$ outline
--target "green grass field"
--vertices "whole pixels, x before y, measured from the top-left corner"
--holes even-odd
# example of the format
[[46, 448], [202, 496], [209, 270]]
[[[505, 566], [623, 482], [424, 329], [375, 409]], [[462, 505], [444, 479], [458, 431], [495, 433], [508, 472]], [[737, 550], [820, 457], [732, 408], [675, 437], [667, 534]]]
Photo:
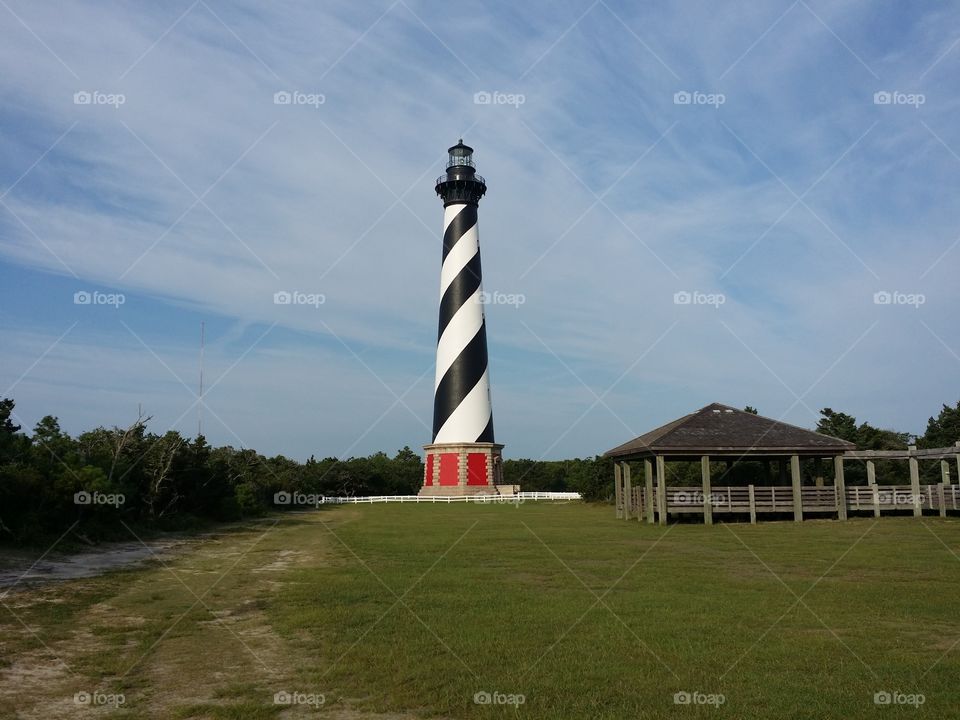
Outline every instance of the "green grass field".
[[[615, 520], [610, 506], [528, 503], [518, 507], [467, 505], [343, 507], [257, 523], [197, 543], [172, 561], [86, 580], [14, 592], [0, 609], [0, 717], [252, 718], [299, 717], [386, 718], [426, 717], [633, 718], [690, 717], [763, 718], [960, 717], [960, 520], [898, 518], [748, 525], [681, 525], [662, 528]], [[922, 693], [923, 705], [876, 706], [877, 692], [899, 693], [901, 702]], [[96, 703], [122, 693], [123, 706], [75, 704], [76, 692], [99, 693]], [[275, 692], [299, 693], [300, 705], [274, 704]], [[697, 693], [692, 704], [675, 704], [677, 693]], [[477, 692], [509, 702], [475, 703]]]

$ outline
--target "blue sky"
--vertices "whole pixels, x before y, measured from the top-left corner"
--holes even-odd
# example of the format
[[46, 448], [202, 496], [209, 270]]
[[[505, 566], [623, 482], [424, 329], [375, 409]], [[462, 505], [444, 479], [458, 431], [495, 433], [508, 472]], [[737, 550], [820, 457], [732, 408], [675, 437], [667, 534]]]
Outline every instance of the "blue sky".
[[[284, 4], [200, 2], [43, 5], [5, 0], [0, 12], [0, 381], [26, 427], [53, 413], [70, 432], [133, 421], [141, 405], [155, 429], [196, 433], [200, 322], [207, 324], [203, 426], [210, 441], [296, 457], [362, 454], [430, 441], [442, 208], [432, 189], [450, 145], [463, 135], [490, 187], [479, 211], [485, 289], [524, 300], [487, 306], [495, 426], [508, 458], [589, 456], [710, 402], [757, 406], [762, 413], [811, 428], [825, 405], [885, 427], [922, 433], [927, 417], [960, 398], [957, 270], [960, 262], [960, 130], [957, 126], [960, 8], [946, 3], [881, 4], [853, 1], [634, 4], [610, 1], [537, 3], [336, 2]], [[286, 290], [323, 295], [322, 305], [277, 305], [273, 293]], [[123, 305], [75, 304], [77, 292], [123, 294]], [[275, 104], [277, 92], [301, 93], [301, 104]]]

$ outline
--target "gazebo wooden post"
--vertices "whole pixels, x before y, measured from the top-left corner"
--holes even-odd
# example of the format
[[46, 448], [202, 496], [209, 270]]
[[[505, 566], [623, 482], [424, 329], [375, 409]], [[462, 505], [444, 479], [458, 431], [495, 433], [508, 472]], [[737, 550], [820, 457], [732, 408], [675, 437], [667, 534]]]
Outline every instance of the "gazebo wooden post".
[[655, 459], [656, 465], [656, 473], [657, 491], [659, 510], [659, 525], [667, 525], [667, 509], [668, 505], [667, 501], [665, 481], [665, 461], [663, 455], [656, 455]]
[[616, 516], [617, 520], [623, 518], [622, 500], [621, 477], [622, 472], [620, 462], [614, 462], [614, 469], [615, 493]]
[[874, 460], [866, 460], [866, 468], [868, 485], [871, 489], [872, 493], [872, 497], [874, 517], [880, 517], [879, 494], [878, 488], [876, 482], [876, 472]]
[[915, 454], [917, 449], [916, 445], [909, 445], [909, 464], [911, 483], [911, 488], [913, 507], [913, 513], [915, 517], [922, 517], [921, 495], [919, 473], [919, 464]]
[[957, 453], [955, 457], [956, 469], [957, 467], [958, 484], [960, 484], [960, 440], [955, 442], [955, 446], [957, 449]]
[[755, 493], [755, 488], [753, 484], [749, 484], [748, 487], [748, 494], [749, 504], [750, 520], [751, 524], [756, 524], [757, 520], [756, 512]]
[[[793, 491], [794, 519], [797, 522], [802, 522], [803, 518], [802, 495], [800, 467], [799, 455], [792, 455], [790, 458], [790, 466]], [[781, 463], [782, 468], [786, 463]]]
[[653, 485], [653, 464], [650, 459], [644, 458], [644, 464], [646, 499], [646, 508], [647, 522], [650, 524], [655, 524], [655, 507]]
[[847, 520], [847, 502], [845, 488], [843, 457], [841, 454], [834, 457], [835, 481], [835, 491], [837, 495], [837, 505], [838, 519], [843, 520]]
[[702, 455], [701, 460], [702, 490], [703, 496], [703, 507], [704, 521], [705, 525], [712, 525], [713, 521], [712, 514], [712, 498], [710, 466], [710, 459], [708, 455]]
[[637, 522], [643, 522], [643, 515], [647, 508], [643, 503], [643, 485], [640, 481], [640, 478], [637, 478], [637, 486], [632, 490], [637, 499], [636, 507], [637, 511]]
[[950, 471], [949, 462], [945, 460], [941, 460], [941, 481], [945, 487], [951, 485], [950, 475]]
[[631, 516], [632, 504], [633, 500], [632, 495], [632, 491], [630, 469], [630, 464], [626, 461], [622, 463], [623, 490], [624, 500], [624, 519], [629, 520]]

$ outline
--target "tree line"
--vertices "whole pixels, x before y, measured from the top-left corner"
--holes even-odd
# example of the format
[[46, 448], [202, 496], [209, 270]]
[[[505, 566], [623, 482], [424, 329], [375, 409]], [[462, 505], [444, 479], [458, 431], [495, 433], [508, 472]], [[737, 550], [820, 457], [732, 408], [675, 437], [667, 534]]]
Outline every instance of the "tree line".
[[[148, 431], [149, 417], [140, 417], [128, 427], [97, 427], [74, 437], [63, 431], [56, 416], [44, 416], [28, 435], [14, 420], [14, 399], [0, 399], [0, 544], [39, 544], [70, 530], [66, 544], [132, 537], [124, 525], [136, 531], [192, 529], [205, 523], [234, 521], [313, 504], [318, 496], [349, 496], [415, 494], [422, 485], [424, 468], [421, 456], [406, 446], [392, 456], [381, 451], [365, 457], [294, 460], [280, 455], [268, 457], [248, 448], [212, 447], [202, 435], [190, 440], [174, 430], [159, 434]], [[592, 498], [602, 497], [609, 477], [598, 475], [594, 459], [552, 462], [513, 460], [504, 462], [505, 482], [522, 484], [526, 490], [577, 490]]]
[[[204, 523], [232, 521], [311, 504], [319, 496], [348, 496], [414, 494], [421, 487], [424, 469], [420, 454], [405, 447], [392, 456], [380, 452], [364, 457], [294, 460], [280, 455], [268, 457], [248, 448], [212, 447], [202, 435], [189, 439], [174, 431], [158, 434], [148, 431], [149, 417], [140, 417], [128, 427], [96, 428], [73, 437], [62, 430], [55, 416], [42, 417], [30, 435], [14, 422], [14, 400], [0, 399], [0, 543], [31, 544], [68, 532], [73, 543], [131, 536], [125, 526], [139, 531], [189, 529]], [[524, 491], [577, 491], [588, 501], [606, 501], [612, 494], [613, 461], [599, 457], [555, 461], [513, 459], [504, 461], [504, 483], [521, 485]], [[902, 449], [914, 439], [909, 434], [877, 428], [829, 408], [823, 410], [816, 430], [854, 442], [861, 449]], [[960, 401], [955, 408], [945, 405], [937, 417], [931, 417], [924, 435], [915, 439], [920, 448], [952, 445], [960, 436]], [[699, 468], [671, 462], [668, 482], [675, 484], [699, 483]], [[881, 482], [906, 483], [906, 463], [877, 462]], [[730, 484], [759, 481], [759, 463], [738, 463], [729, 473]], [[863, 470], [852, 463], [846, 474], [848, 485], [866, 481]], [[939, 469], [923, 468], [932, 482]]]

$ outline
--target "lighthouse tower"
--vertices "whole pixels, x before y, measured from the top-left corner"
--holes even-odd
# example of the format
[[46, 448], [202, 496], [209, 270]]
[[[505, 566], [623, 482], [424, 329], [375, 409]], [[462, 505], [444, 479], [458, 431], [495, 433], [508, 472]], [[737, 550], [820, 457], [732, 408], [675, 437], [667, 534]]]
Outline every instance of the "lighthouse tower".
[[486, 191], [486, 182], [475, 170], [472, 148], [461, 141], [450, 149], [446, 174], [437, 179], [435, 190], [443, 201], [444, 217], [438, 338], [437, 344], [432, 443], [425, 446], [425, 476], [420, 495], [453, 495], [496, 494], [502, 476], [501, 445], [495, 443], [489, 382], [488, 361], [477, 216], [479, 201]]

